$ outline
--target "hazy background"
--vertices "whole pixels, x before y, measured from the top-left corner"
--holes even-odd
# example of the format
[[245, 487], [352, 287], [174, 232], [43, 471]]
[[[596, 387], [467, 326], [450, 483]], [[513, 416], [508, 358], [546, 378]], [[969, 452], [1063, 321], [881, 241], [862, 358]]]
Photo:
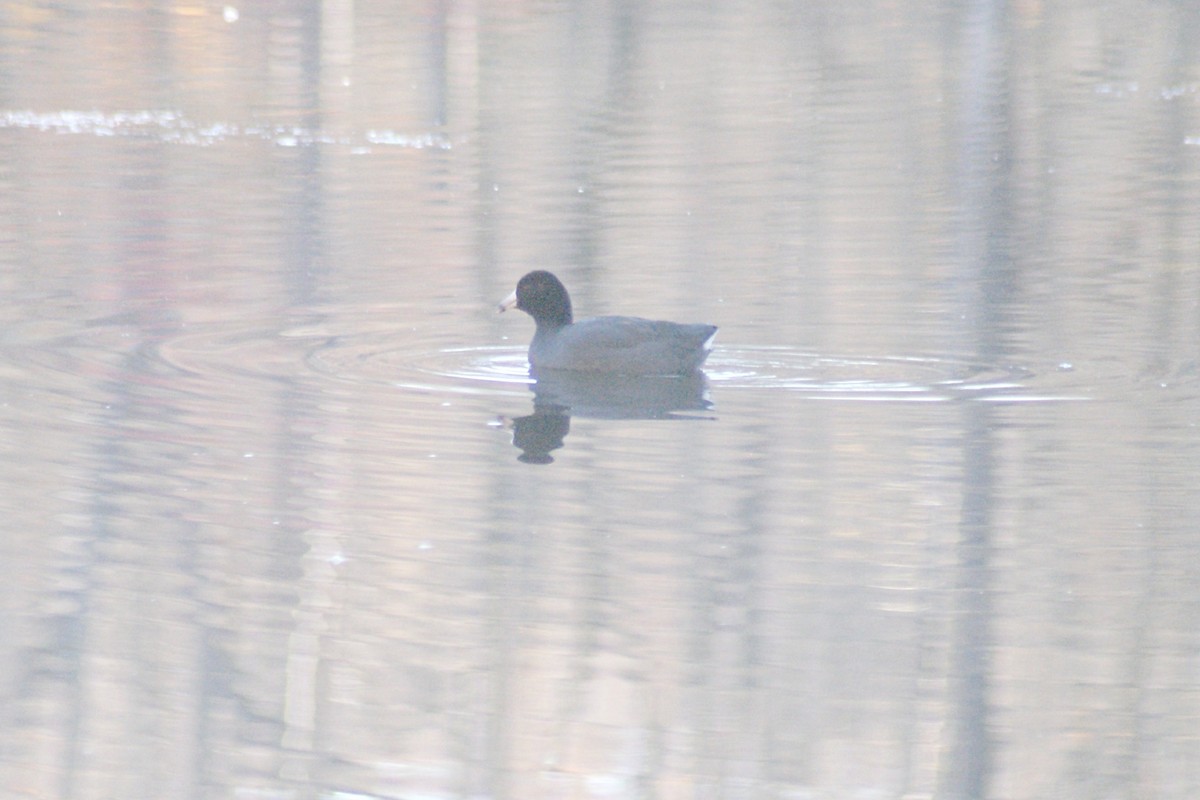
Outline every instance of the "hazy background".
[[[0, 796], [19, 798], [947, 798], [1194, 799], [1200, 787], [1200, 11], [1192, 2], [479, 2], [64, 2], [6, 2], [0, 11]], [[580, 391], [563, 414], [537, 414], [523, 367], [531, 320], [494, 309], [522, 273], [550, 267], [568, 283], [578, 314], [625, 313], [720, 325], [704, 403], [670, 418]], [[519, 459], [528, 417], [552, 432], [541, 464]]]

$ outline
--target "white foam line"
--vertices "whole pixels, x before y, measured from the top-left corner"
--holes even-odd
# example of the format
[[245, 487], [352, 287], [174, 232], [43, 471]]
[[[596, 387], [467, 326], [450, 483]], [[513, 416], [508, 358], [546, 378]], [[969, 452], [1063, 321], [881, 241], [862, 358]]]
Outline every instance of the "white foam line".
[[0, 128], [11, 128], [66, 135], [119, 136], [156, 138], [164, 142], [197, 146], [205, 146], [231, 139], [263, 139], [284, 146], [339, 145], [358, 147], [369, 145], [415, 149], [452, 149], [452, 143], [445, 135], [433, 132], [409, 134], [385, 130], [368, 130], [358, 136], [333, 136], [322, 131], [293, 126], [251, 124], [243, 126], [222, 122], [198, 123], [173, 110], [143, 110], [110, 112], [70, 110], [51, 112], [37, 112], [30, 110], [10, 109], [0, 111]]
[[1007, 396], [985, 396], [967, 398], [974, 402], [981, 402], [1001, 404], [1046, 403], [1071, 402], [1089, 402], [1095, 399], [1091, 397], [1080, 395], [1063, 395], [1059, 396], [1047, 395], [1009, 395]]

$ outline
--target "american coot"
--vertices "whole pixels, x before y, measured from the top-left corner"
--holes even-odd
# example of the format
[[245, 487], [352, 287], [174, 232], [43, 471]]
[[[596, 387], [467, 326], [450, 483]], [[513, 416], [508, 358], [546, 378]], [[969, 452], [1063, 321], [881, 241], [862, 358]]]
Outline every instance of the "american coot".
[[528, 354], [531, 366], [536, 369], [558, 369], [630, 375], [685, 375], [697, 370], [708, 355], [718, 327], [706, 324], [684, 324], [622, 316], [607, 316], [574, 321], [569, 295], [560, 280], [549, 271], [532, 271], [521, 278], [515, 291], [500, 303], [500, 312], [515, 306], [531, 315], [537, 326]]

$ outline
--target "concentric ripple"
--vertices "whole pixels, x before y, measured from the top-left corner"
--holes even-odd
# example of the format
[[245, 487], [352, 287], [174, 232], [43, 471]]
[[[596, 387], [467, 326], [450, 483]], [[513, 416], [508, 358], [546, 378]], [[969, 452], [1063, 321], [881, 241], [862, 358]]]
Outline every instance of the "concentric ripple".
[[[24, 331], [23, 339], [53, 340], [40, 347], [22, 347], [26, 361], [36, 361], [50, 371], [76, 374], [131, 367], [131, 359], [145, 358], [193, 379], [239, 378], [276, 380], [313, 378], [363, 385], [385, 386], [429, 393], [528, 397], [530, 384], [525, 344], [468, 347], [446, 346], [443, 332], [380, 330], [339, 334], [323, 321], [301, 322], [282, 329], [223, 325], [188, 327], [148, 338], [141, 327], [116, 319], [92, 322], [85, 332], [71, 335], [54, 328]], [[788, 347], [730, 345], [716, 347], [704, 369], [713, 399], [719, 404], [721, 392], [780, 390], [803, 398], [883, 402], [942, 402], [968, 400], [999, 404], [1089, 400], [1101, 376], [1092, 371], [1084, 376], [1070, 365], [1050, 365], [1037, 372], [1026, 366], [994, 364], [940, 355], [843, 356], [808, 352]]]
[[933, 402], [965, 398], [998, 401], [1026, 400], [1027, 384], [1033, 373], [1019, 366], [999, 366], [940, 356], [834, 356], [803, 352], [783, 347], [735, 347], [716, 349], [706, 364], [706, 371], [714, 387], [746, 389], [780, 389], [800, 392], [809, 396], [864, 400]]
[[[704, 369], [713, 390], [784, 390], [815, 398], [884, 401], [934, 402], [963, 399], [1011, 402], [1075, 399], [1079, 397], [1032, 395], [1026, 386], [1033, 373], [1022, 367], [1000, 367], [943, 357], [923, 356], [841, 357], [802, 352], [786, 347], [733, 347], [715, 349]], [[331, 340], [312, 350], [305, 361], [313, 371], [344, 381], [379, 382], [417, 390], [493, 394], [523, 393], [533, 381], [528, 375], [525, 346], [466, 347], [414, 350], [410, 344], [394, 340], [351, 337]]]
[[[534, 380], [529, 376], [525, 345], [447, 347], [434, 337], [416, 335], [414, 331], [335, 334], [319, 323], [280, 330], [220, 327], [184, 330], [148, 344], [120, 325], [94, 327], [85, 341], [60, 342], [48, 351], [59, 356], [50, 367], [78, 373], [87, 362], [109, 363], [117, 353], [132, 350], [194, 378], [300, 379], [306, 376], [364, 385], [386, 386], [429, 393], [527, 397]], [[1051, 367], [1041, 378], [1026, 367], [990, 364], [941, 356], [840, 356], [806, 352], [787, 347], [727, 346], [714, 350], [704, 370], [715, 401], [723, 391], [785, 391], [805, 398], [886, 402], [937, 402], [968, 400], [1005, 403], [1085, 400], [1088, 393], [1073, 390], [1069, 374]]]
[[[52, 326], [13, 332], [12, 337], [47, 342], [43, 347], [21, 348], [27, 359], [43, 361], [48, 369], [72, 374], [116, 367], [122, 358], [145, 358], [197, 379], [235, 376], [250, 379], [302, 379], [306, 377], [435, 393], [527, 397], [533, 380], [529, 375], [525, 343], [472, 347], [446, 346], [446, 331], [381, 327], [372, 331], [340, 333], [327, 319], [297, 320], [282, 328], [216, 324], [185, 327], [170, 319], [159, 320], [154, 333], [147, 337], [146, 325], [116, 318], [92, 321], [84, 332], [71, 334]], [[1086, 372], [1068, 364], [1048, 365], [1037, 371], [1027, 366], [989, 363], [942, 355], [836, 355], [808, 352], [787, 346], [717, 346], [703, 368], [714, 400], [720, 403], [720, 392], [775, 390], [813, 399], [888, 402], [939, 402], [969, 400], [996, 403], [1062, 402], [1091, 399], [1096, 386], [1113, 377], [1098, 373], [1094, 365]], [[1175, 383], [1195, 386], [1194, 374]]]
[[414, 349], [410, 343], [398, 341], [390, 337], [339, 337], [326, 342], [308, 352], [305, 363], [314, 371], [342, 381], [380, 383], [416, 390], [455, 393], [528, 396], [527, 386], [534, 382], [529, 376], [525, 348], [510, 346], [459, 348]]

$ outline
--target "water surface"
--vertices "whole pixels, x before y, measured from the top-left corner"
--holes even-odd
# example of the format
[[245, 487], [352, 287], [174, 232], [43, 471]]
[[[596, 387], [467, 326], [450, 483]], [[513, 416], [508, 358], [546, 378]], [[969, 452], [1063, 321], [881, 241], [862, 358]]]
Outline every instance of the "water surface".
[[[0, 544], [0, 786], [15, 797], [302, 797], [1193, 798], [1200, 783], [1198, 663], [1200, 411], [1200, 18], [1186, 3], [825, 6], [523, 3], [15, 4], [0, 18], [0, 437], [5, 531]], [[721, 326], [705, 375], [682, 381], [531, 380], [523, 357], [533, 323], [493, 309], [531, 267], [556, 270], [581, 314], [628, 313]]]

